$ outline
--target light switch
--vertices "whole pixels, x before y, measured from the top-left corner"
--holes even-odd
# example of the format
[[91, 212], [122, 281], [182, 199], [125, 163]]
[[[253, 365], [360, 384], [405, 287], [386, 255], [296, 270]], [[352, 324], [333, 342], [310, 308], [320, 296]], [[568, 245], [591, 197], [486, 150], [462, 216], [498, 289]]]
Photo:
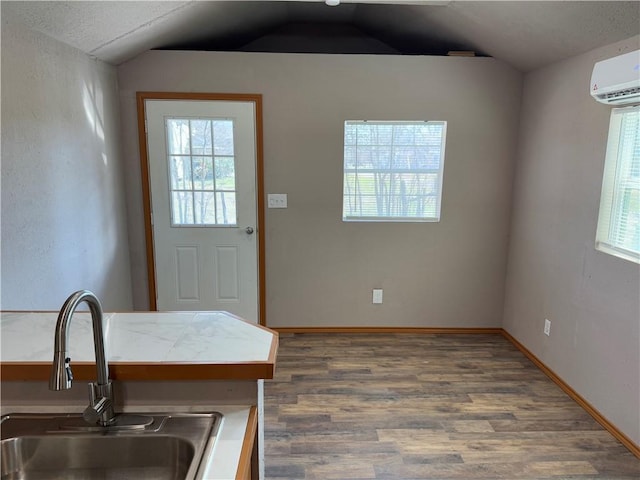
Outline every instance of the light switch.
[[268, 202], [268, 208], [287, 208], [287, 194], [268, 194], [267, 198]]

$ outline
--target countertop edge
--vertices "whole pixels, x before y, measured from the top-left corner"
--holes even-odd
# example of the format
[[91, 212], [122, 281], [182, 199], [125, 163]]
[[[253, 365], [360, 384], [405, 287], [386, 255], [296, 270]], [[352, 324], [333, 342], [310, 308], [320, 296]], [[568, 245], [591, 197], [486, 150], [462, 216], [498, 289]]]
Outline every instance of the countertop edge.
[[[178, 380], [249, 380], [272, 379], [275, 371], [275, 359], [263, 362], [231, 362], [201, 363], [177, 362], [167, 363], [109, 363], [109, 370], [110, 378], [115, 381]], [[4, 381], [47, 381], [50, 375], [51, 367], [51, 362], [1, 362], [0, 367], [0, 378]], [[72, 365], [75, 380], [86, 381], [93, 381], [96, 374], [95, 363], [79, 362]]]

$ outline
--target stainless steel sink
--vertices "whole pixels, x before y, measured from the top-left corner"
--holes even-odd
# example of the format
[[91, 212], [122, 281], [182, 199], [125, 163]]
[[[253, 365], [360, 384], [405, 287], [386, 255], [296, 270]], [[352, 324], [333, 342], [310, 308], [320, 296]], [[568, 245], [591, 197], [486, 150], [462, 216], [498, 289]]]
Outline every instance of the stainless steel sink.
[[176, 480], [194, 480], [203, 474], [202, 458], [212, 448], [222, 416], [217, 413], [197, 414], [155, 413], [146, 415], [149, 421], [135, 427], [126, 426], [127, 413], [119, 415], [125, 421], [120, 425], [101, 427], [86, 424], [80, 415], [54, 414], [10, 414], [0, 418], [1, 444], [1, 480], [59, 479], [72, 480], [79, 479], [124, 480], [133, 479]]

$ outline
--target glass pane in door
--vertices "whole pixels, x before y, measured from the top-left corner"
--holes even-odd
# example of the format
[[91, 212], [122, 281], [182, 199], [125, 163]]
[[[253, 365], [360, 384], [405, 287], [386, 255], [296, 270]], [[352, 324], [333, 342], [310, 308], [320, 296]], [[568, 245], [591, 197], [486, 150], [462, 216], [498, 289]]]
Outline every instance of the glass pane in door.
[[165, 123], [167, 143], [167, 163], [169, 171], [171, 226], [175, 227], [196, 226], [237, 226], [236, 197], [236, 174], [234, 139], [234, 120], [223, 118], [167, 118]]

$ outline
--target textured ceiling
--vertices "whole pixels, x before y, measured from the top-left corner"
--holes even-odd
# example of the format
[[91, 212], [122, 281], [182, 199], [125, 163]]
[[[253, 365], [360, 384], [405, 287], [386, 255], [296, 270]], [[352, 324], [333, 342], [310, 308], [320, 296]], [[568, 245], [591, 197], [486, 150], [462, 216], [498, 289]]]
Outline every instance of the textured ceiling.
[[2, 21], [21, 23], [110, 63], [119, 64], [149, 49], [166, 48], [217, 50], [329, 53], [430, 54], [442, 55], [451, 50], [470, 50], [500, 59], [522, 71], [528, 71], [567, 57], [640, 34], [640, 2], [596, 1], [512, 1], [344, 0], [338, 7], [328, 7], [321, 1], [236, 1], [73, 1], [63, 2], [1, 1]]

